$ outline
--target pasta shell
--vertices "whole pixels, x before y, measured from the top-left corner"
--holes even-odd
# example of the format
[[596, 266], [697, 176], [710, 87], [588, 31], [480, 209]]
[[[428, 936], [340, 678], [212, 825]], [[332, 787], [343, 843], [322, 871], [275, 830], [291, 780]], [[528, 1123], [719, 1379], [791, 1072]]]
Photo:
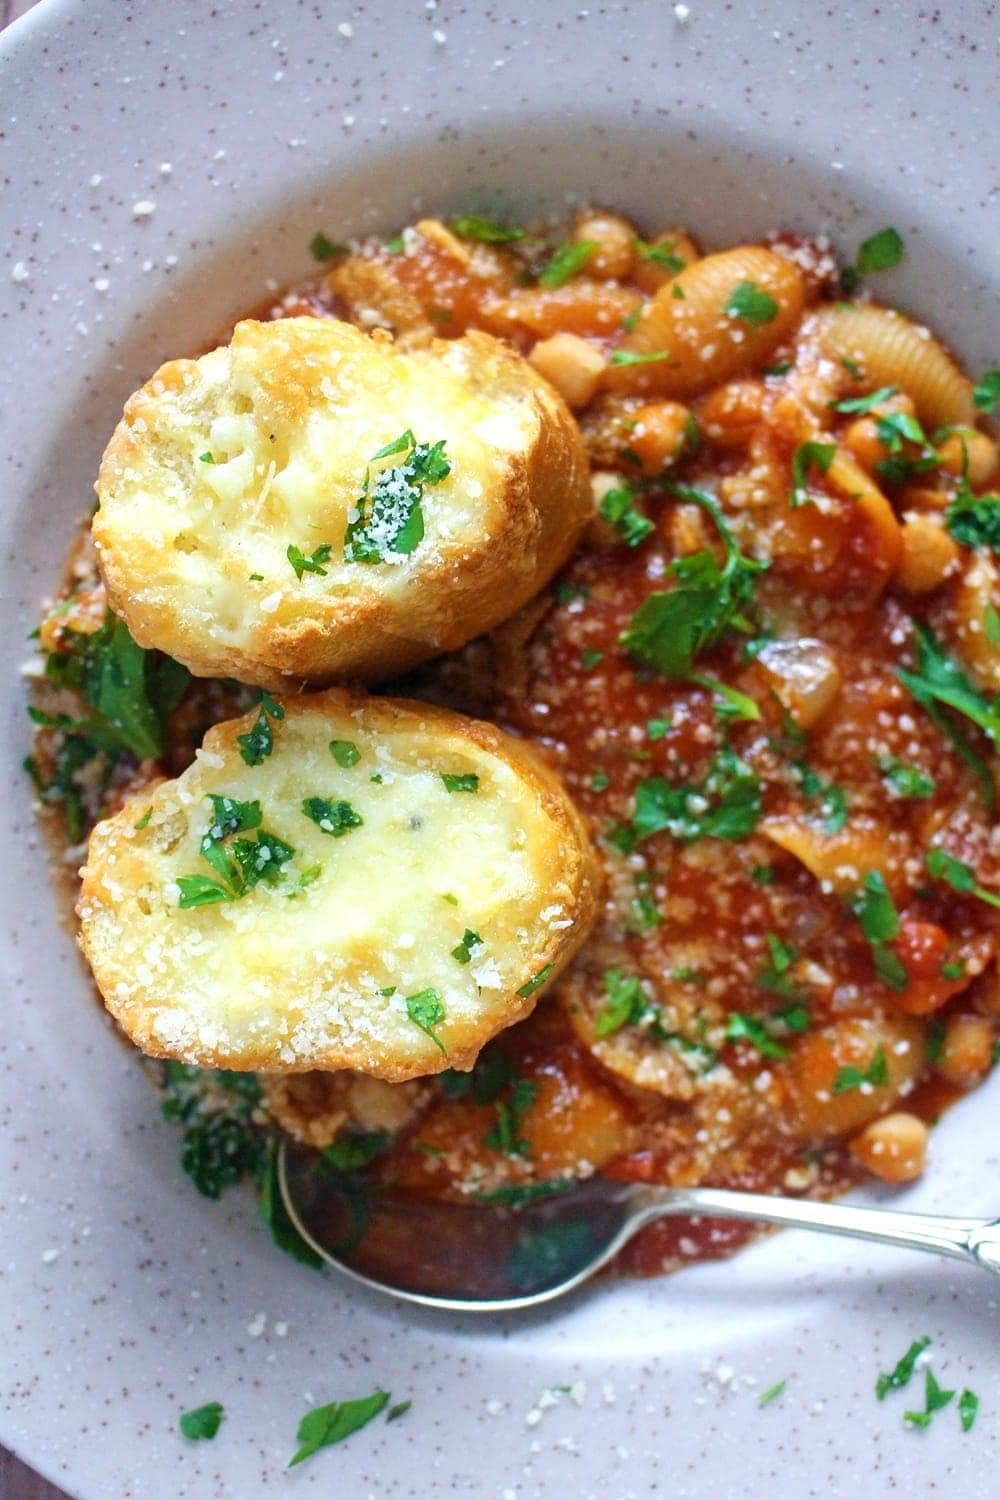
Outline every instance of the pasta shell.
[[867, 387], [895, 386], [913, 398], [920, 420], [930, 429], [945, 425], [971, 423], [975, 418], [971, 384], [939, 342], [927, 330], [896, 311], [874, 306], [839, 306], [821, 313], [817, 319], [819, 347], [830, 359], [848, 359], [862, 368]]

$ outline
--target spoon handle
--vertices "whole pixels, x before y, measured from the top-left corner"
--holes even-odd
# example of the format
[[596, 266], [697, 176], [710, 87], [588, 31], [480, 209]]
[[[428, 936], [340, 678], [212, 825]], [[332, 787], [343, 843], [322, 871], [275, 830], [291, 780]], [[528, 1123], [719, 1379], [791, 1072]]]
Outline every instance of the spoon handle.
[[938, 1254], [960, 1260], [1000, 1274], [1000, 1221], [905, 1212], [845, 1204], [788, 1199], [761, 1194], [704, 1187], [686, 1189], [645, 1187], [636, 1192], [637, 1219], [647, 1222], [665, 1215], [692, 1214], [741, 1219], [814, 1230]]

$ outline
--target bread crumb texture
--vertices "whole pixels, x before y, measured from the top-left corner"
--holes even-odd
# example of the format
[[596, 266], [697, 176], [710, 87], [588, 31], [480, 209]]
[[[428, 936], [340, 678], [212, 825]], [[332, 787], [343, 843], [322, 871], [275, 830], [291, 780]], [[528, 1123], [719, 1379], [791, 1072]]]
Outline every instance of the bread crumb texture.
[[[478, 331], [411, 352], [397, 351], [384, 331], [372, 335], [333, 319], [300, 317], [238, 324], [230, 344], [198, 358], [167, 362], [130, 401], [102, 459], [93, 532], [110, 603], [142, 646], [162, 649], [202, 676], [226, 676], [278, 690], [292, 679], [319, 684], [341, 677], [386, 678], [491, 628], [532, 596], [566, 559], [592, 511], [583, 441], [563, 400], [515, 352]], [[411, 525], [402, 551], [392, 547], [413, 492], [383, 495], [373, 518], [374, 487], [380, 475], [407, 461], [405, 452], [372, 458], [408, 432], [420, 445], [442, 444], [449, 472], [422, 487], [417, 543]], [[366, 561], [353, 560], [349, 531], [360, 521], [372, 541]], [[289, 547], [313, 562], [300, 571], [289, 558]]]
[[453, 1068], [468, 1069], [486, 1041], [527, 1014], [585, 937], [596, 907], [594, 861], [580, 819], [557, 779], [525, 745], [493, 727], [433, 706], [333, 691], [270, 705], [271, 752], [249, 766], [244, 753], [264, 710], [212, 727], [192, 766], [178, 778], [145, 788], [92, 832], [78, 908], [82, 945], [109, 1011], [143, 1052], [201, 1065], [278, 1072], [349, 1068], [393, 1081]]

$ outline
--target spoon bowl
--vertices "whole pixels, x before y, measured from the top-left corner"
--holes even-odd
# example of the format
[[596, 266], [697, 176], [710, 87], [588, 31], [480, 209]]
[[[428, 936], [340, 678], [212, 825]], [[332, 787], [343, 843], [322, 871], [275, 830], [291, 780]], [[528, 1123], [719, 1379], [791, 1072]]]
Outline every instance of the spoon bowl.
[[412, 1302], [456, 1311], [499, 1312], [538, 1305], [573, 1291], [606, 1265], [643, 1226], [667, 1214], [706, 1215], [812, 1229], [951, 1256], [1000, 1274], [1000, 1221], [917, 1214], [704, 1187], [680, 1188], [619, 1183], [597, 1176], [557, 1191], [505, 1190], [461, 1203], [449, 1203], [328, 1168], [320, 1156], [285, 1139], [278, 1154], [279, 1185], [289, 1216], [300, 1234], [326, 1262], [369, 1287]]

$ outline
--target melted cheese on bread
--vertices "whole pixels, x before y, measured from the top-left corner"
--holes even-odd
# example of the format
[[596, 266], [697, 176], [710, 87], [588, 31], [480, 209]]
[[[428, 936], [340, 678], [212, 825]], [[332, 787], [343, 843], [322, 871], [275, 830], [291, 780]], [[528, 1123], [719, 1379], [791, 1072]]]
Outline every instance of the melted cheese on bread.
[[[134, 1042], [148, 1054], [237, 1070], [353, 1069], [393, 1081], [471, 1064], [494, 1034], [525, 1016], [586, 935], [595, 907], [593, 858], [578, 816], [556, 778], [522, 743], [489, 726], [433, 706], [331, 692], [270, 705], [210, 729], [194, 763], [180, 778], [145, 789], [92, 831], [78, 908], [82, 945], [108, 1008]], [[260, 721], [266, 714], [272, 749], [260, 757]]]
[[[129, 402], [102, 460], [93, 533], [110, 601], [140, 645], [162, 649], [201, 676], [226, 676], [279, 690], [290, 678], [322, 683], [339, 676], [372, 680], [390, 676], [489, 629], [531, 597], [566, 559], [592, 511], [582, 439], [562, 399], [513, 351], [478, 331], [408, 353], [395, 350], [390, 339], [329, 318], [240, 322], [228, 347], [164, 365]], [[410, 489], [398, 484], [400, 506], [373, 522], [369, 561], [351, 561], [350, 528], [371, 519], [373, 485], [381, 471], [406, 462], [406, 451], [371, 460], [409, 433], [422, 445], [442, 444], [448, 473], [423, 485], [419, 508], [423, 534], [409, 551], [394, 547]]]

